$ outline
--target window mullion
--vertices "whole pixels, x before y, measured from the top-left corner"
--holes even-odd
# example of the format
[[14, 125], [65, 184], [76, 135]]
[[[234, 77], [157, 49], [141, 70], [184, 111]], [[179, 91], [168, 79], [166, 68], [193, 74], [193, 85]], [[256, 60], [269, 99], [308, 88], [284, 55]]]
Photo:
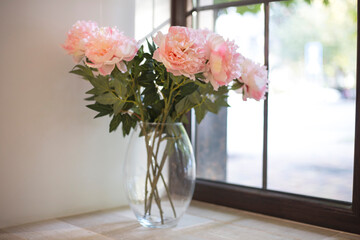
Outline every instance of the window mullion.
[[[268, 150], [267, 152], [268, 147], [267, 143], [268, 129], [268, 98], [269, 94], [267, 92], [266, 94], [266, 99], [264, 102], [264, 118], [263, 139], [263, 159], [262, 180], [262, 187], [263, 189], [267, 189], [267, 171], [268, 173], [267, 166], [268, 166], [267, 161], [267, 156]], [[265, 1], [264, 6], [264, 19], [265, 23], [264, 24], [264, 64], [267, 68], [269, 71], [269, 17], [269, 1]]]
[[[360, 46], [359, 23], [359, 18], [357, 18], [357, 45], [356, 80], [356, 109], [355, 132], [355, 150], [354, 159], [353, 182], [353, 190], [352, 209], [357, 217], [360, 218], [360, 71]], [[360, 9], [360, 0], [357, 0], [357, 12], [359, 15]]]

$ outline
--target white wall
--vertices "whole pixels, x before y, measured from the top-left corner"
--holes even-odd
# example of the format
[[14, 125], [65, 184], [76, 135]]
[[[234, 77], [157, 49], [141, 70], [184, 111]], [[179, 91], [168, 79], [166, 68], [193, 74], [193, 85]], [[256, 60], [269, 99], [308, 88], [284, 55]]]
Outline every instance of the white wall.
[[121, 165], [127, 142], [122, 136], [121, 131], [109, 135], [108, 130], [109, 118], [93, 120], [94, 112], [86, 108], [85, 91], [90, 89], [89, 83], [67, 72], [74, 66], [71, 58], [59, 46], [65, 41], [66, 33], [76, 20], [94, 20], [103, 25], [117, 26], [129, 36], [134, 36], [134, 1], [121, 0], [3, 0], [0, 3], [0, 158], [0, 227], [108, 208], [126, 204], [125, 196], [122, 191], [121, 172]]

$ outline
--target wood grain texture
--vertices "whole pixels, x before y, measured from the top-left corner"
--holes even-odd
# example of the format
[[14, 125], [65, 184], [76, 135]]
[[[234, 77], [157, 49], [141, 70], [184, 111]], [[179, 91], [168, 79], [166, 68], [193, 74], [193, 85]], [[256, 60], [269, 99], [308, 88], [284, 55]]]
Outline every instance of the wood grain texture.
[[355, 235], [347, 234], [336, 231], [284, 220], [216, 205], [193, 201], [186, 214], [185, 214], [177, 227], [169, 229], [151, 229], [140, 226], [137, 222], [130, 209], [126, 208], [120, 208], [57, 219], [0, 229], [0, 240], [67, 240], [71, 239], [78, 240], [116, 240], [120, 239], [129, 240], [160, 240], [164, 239], [179, 240], [224, 240], [235, 239], [258, 240], [294, 240], [298, 239], [315, 240], [360, 240], [360, 235]]

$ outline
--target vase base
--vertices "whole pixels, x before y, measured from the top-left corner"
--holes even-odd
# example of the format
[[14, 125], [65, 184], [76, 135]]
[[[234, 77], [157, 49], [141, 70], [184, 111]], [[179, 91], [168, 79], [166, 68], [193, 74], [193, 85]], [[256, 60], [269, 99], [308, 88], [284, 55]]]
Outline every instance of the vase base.
[[143, 216], [140, 218], [138, 218], [139, 223], [143, 226], [145, 227], [152, 228], [171, 228], [176, 226], [178, 222], [179, 219], [171, 218], [164, 218], [162, 222], [160, 217], [148, 216]]

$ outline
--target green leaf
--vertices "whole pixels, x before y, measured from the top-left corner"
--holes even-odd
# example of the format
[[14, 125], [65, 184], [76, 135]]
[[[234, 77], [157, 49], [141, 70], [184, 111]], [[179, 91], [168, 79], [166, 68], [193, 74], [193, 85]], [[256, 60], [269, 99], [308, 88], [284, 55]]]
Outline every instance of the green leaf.
[[82, 76], [87, 76], [82, 70], [78, 69], [73, 69], [75, 70], [72, 70], [68, 73], [70, 73]]
[[188, 83], [181, 87], [180, 90], [182, 96], [186, 96], [191, 94], [199, 88], [199, 86], [193, 82], [189, 82], [191, 83]]
[[86, 92], [86, 94], [92, 94], [96, 95], [97, 93], [96, 89], [94, 88], [92, 88], [92, 89]]
[[147, 44], [151, 55], [153, 55], [154, 51], [156, 50], [156, 46], [155, 45], [153, 41], [151, 45], [149, 41], [147, 40], [149, 39], [146, 39]]
[[122, 120], [122, 115], [120, 114], [116, 114], [118, 115], [114, 115], [110, 123], [109, 132], [115, 131], [121, 122]]
[[84, 66], [79, 64], [75, 66], [70, 72], [71, 73], [81, 76], [85, 79], [88, 80], [91, 78], [95, 77], [94, 76], [92, 72], [92, 69], [86, 66]]
[[[184, 78], [184, 76], [176, 76], [171, 73], [165, 73], [164, 71], [164, 79], [167, 79], [167, 74], [169, 74], [169, 78], [170, 77], [172, 81], [174, 81], [175, 84], [181, 84], [179, 83], [183, 82]], [[171, 83], [170, 80], [169, 83]]]
[[206, 108], [204, 104], [200, 104], [202, 105], [195, 107], [195, 110], [196, 120], [199, 125], [200, 123], [203, 119], [205, 116], [206, 112]]
[[143, 99], [143, 103], [146, 105], [151, 105], [155, 103], [160, 100], [160, 98], [157, 92], [157, 89], [154, 84], [153, 86], [149, 86], [145, 88], [143, 92], [141, 93], [144, 97]]
[[[127, 111], [133, 107], [135, 105], [131, 102], [126, 102], [123, 107], [123, 110], [126, 111]], [[129, 97], [128, 96], [127, 101], [133, 101], [135, 100], [133, 95]]]
[[242, 86], [243, 88], [244, 83], [240, 83], [239, 81], [232, 81], [234, 82], [231, 88], [231, 90], [236, 90], [241, 88]]
[[114, 79], [114, 88], [117, 95], [122, 98], [126, 98], [125, 97], [127, 93], [126, 83], [118, 79]]
[[217, 96], [226, 94], [230, 91], [229, 90], [227, 86], [221, 86], [221, 88], [220, 86], [216, 92], [215, 89], [212, 93], [215, 95], [219, 95]]
[[84, 99], [87, 101], [94, 101], [96, 96], [94, 95], [92, 96]]
[[281, 4], [287, 7], [289, 7], [293, 5], [294, 4], [294, 0], [289, 0], [287, 1], [280, 1], [279, 4]]
[[123, 136], [125, 136], [129, 134], [132, 127], [133, 128], [134, 128], [136, 124], [136, 120], [135, 120], [129, 115], [128, 114], [124, 114], [123, 117], [122, 124]]
[[99, 113], [93, 118], [97, 118], [108, 115], [107, 113]]
[[122, 81], [126, 81], [129, 75], [129, 72], [122, 73], [118, 68], [116, 65], [114, 69], [111, 73], [111, 76], [115, 79], [121, 80]]
[[206, 98], [204, 102], [204, 104], [208, 111], [209, 111], [213, 113], [217, 114], [219, 109], [218, 105], [211, 101], [210, 99]]
[[92, 104], [85, 106], [95, 111], [99, 112], [95, 117], [95, 118], [107, 115], [112, 113], [113, 111], [111, 106], [107, 105], [99, 104], [100, 103], [95, 103], [93, 104]]
[[175, 105], [175, 109], [178, 114], [182, 114], [187, 112], [188, 111], [195, 105], [194, 103], [190, 101], [190, 97], [189, 95], [187, 96], [182, 99]]
[[118, 99], [114, 104], [113, 107], [114, 114], [116, 115], [121, 112], [125, 103], [126, 102]]
[[252, 4], [254, 5], [249, 5], [245, 6], [237, 7], [237, 13], [243, 14], [246, 13], [250, 12], [251, 13], [255, 13], [253, 14], [260, 12], [261, 8], [261, 5], [259, 4]]
[[137, 55], [138, 56], [141, 58], [143, 57], [144, 52], [143, 48], [144, 48], [143, 44], [139, 49]]
[[155, 73], [151, 71], [144, 71], [138, 79], [138, 82], [140, 86], [146, 87], [154, 85], [154, 81], [156, 77]]
[[90, 78], [89, 80], [92, 85], [93, 85], [99, 95], [100, 94], [110, 90], [109, 87], [108, 77], [104, 77], [100, 75], [96, 78]]
[[193, 103], [196, 104], [200, 104], [202, 100], [201, 96], [200, 96], [199, 92], [195, 91], [197, 92], [193, 92], [192, 94], [188, 95], [189, 96], [189, 100]]
[[95, 97], [95, 100], [101, 104], [110, 105], [115, 103], [118, 99], [113, 93], [108, 93], [110, 92], [103, 94], [99, 96]]
[[217, 105], [219, 109], [222, 107], [230, 107], [230, 106], [227, 102], [227, 100], [228, 96], [226, 95], [221, 95], [223, 96], [219, 96], [215, 101], [216, 106]]
[[187, 117], [185, 113], [184, 116], [183, 114], [180, 121], [184, 124], [188, 124], [189, 122]]
[[205, 75], [204, 77], [203, 73], [199, 73], [195, 74], [195, 76], [196, 78], [205, 79]]

